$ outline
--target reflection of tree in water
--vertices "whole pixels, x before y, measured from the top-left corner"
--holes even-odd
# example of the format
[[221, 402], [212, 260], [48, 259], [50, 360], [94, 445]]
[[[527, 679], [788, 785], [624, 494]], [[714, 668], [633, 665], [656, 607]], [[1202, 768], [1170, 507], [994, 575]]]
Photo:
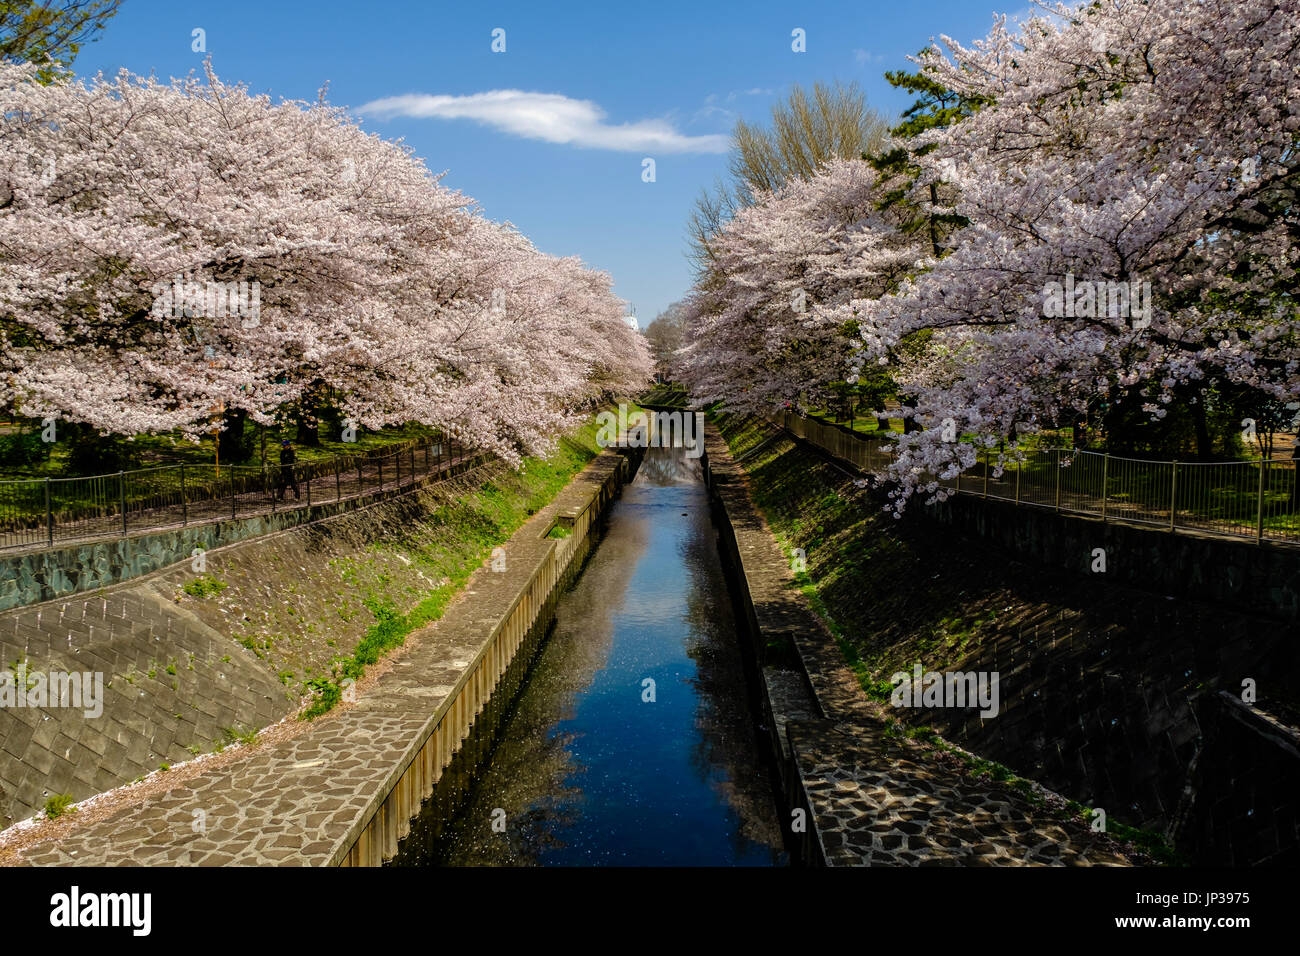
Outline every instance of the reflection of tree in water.
[[682, 539], [681, 554], [690, 585], [686, 600], [686, 620], [689, 625], [686, 653], [696, 663], [697, 673], [693, 682], [699, 699], [696, 722], [699, 738], [692, 754], [692, 764], [737, 813], [741, 824], [732, 836], [737, 847], [747, 840], [771, 846], [776, 857], [783, 841], [765, 763], [760, 759], [754, 720], [750, 711], [743, 659], [728, 588], [717, 549], [716, 534], [704, 496], [693, 513], [693, 532]]
[[[433, 863], [447, 865], [536, 865], [542, 852], [563, 847], [559, 834], [580, 822], [584, 768], [574, 762], [574, 734], [556, 730], [557, 723], [574, 718], [574, 703], [608, 661], [613, 638], [613, 616], [622, 608], [629, 580], [650, 538], [645, 521], [622, 521], [618, 535], [608, 535], [599, 542], [599, 560], [592, 560], [561, 602], [553, 632], [535, 662], [523, 690], [499, 734], [499, 742], [465, 806], [456, 815], [440, 838]], [[506, 810], [506, 832], [492, 832], [492, 811], [497, 808]]]
[[700, 460], [687, 458], [682, 449], [651, 447], [646, 449], [642, 462], [638, 469], [636, 481], [660, 487], [684, 483], [692, 483], [701, 480]]

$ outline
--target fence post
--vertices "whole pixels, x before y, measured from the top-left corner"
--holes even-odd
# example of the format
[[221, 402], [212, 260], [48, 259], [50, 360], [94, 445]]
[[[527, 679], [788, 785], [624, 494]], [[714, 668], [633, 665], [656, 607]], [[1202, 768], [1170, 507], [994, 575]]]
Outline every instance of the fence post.
[[401, 469], [400, 471], [401, 457], [400, 452], [394, 453], [396, 474], [396, 486], [400, 488], [401, 482]]
[[124, 538], [127, 533], [127, 517], [126, 506], [125, 483], [125, 471], [119, 471], [119, 500], [122, 517], [122, 534]]
[[1020, 500], [1020, 483], [1021, 473], [1023, 465], [1023, 461], [1016, 461], [1015, 503], [1019, 504]]
[[230, 474], [231, 492], [232, 520], [237, 519], [237, 508], [236, 477], [235, 466], [231, 465], [228, 469]]
[[188, 514], [186, 490], [185, 479], [185, 467], [183, 462], [180, 466], [180, 487], [182, 500], [183, 520], [183, 526], [187, 526], [188, 522]]
[[306, 504], [310, 513], [311, 503], [311, 491], [312, 477], [306, 468], [304, 468], [304, 472], [308, 472], [304, 476], [304, 481], [306, 488]]
[[[272, 495], [271, 506], [273, 516], [277, 511], [276, 504], [279, 492], [278, 479], [278, 473], [276, 485], [272, 487], [271, 492]], [[263, 471], [264, 485], [266, 484], [267, 478], [267, 473], [265, 465]]]
[[54, 539], [54, 528], [53, 524], [51, 500], [50, 480], [47, 476], [45, 479], [45, 499], [46, 519], [48, 543], [52, 548]]
[[1061, 493], [1061, 475], [1060, 454], [1061, 450], [1058, 446], [1055, 450], [1055, 510], [1059, 513], [1060, 509]]
[[416, 474], [415, 453], [414, 446], [411, 446], [409, 450], [410, 458], [410, 472], [412, 485], [414, 485], [416, 478]]
[[356, 461], [358, 477], [358, 498], [363, 497], [364, 493], [364, 483], [363, 466], [361, 457], [357, 457]]
[[1261, 458], [1260, 464], [1257, 503], [1257, 523], [1256, 532], [1257, 544], [1262, 544], [1263, 538], [1263, 501], [1266, 485], [1266, 471], [1269, 463], [1268, 459]]
[[378, 490], [382, 492], [383, 484], [382, 461], [382, 456], [377, 457], [378, 473]]
[[1170, 529], [1171, 533], [1175, 531], [1176, 525], [1176, 505], [1178, 466], [1176, 459], [1172, 464], [1171, 493], [1170, 522]]
[[1101, 515], [1104, 523], [1107, 516], [1107, 496], [1109, 453], [1105, 453], [1103, 463], [1103, 474], [1102, 487], [1103, 495]]
[[990, 461], [990, 452], [986, 447], [983, 475], [983, 487], [982, 496], [987, 499], [988, 493], [988, 484]]
[[341, 464], [340, 460], [337, 456], [335, 460], [336, 486], [336, 501], [341, 501]]

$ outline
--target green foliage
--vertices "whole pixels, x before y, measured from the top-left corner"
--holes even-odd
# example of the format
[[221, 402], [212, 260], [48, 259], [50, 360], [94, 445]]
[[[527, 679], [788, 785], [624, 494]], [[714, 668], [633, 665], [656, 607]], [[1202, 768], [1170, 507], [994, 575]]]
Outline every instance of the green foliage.
[[982, 99], [965, 97], [938, 84], [922, 70], [918, 72], [892, 71], [886, 73], [885, 78], [894, 87], [917, 95], [917, 99], [902, 115], [904, 120], [891, 131], [900, 145], [872, 156], [871, 164], [885, 176], [904, 175], [903, 184], [885, 195], [881, 208], [897, 210], [903, 214], [902, 230], [905, 234], [926, 236], [935, 257], [942, 253], [947, 236], [969, 223], [965, 217], [942, 210], [949, 205], [940, 185], [930, 185], [926, 201], [918, 204], [909, 196], [921, 170], [915, 159], [932, 150], [933, 146], [914, 147], [910, 141], [929, 130], [951, 126], [987, 103]]
[[254, 728], [242, 732], [238, 727], [223, 727], [221, 730], [220, 749], [237, 743], [249, 745], [254, 742], [258, 734], [258, 730]]
[[49, 797], [44, 804], [44, 813], [48, 819], [55, 819], [66, 813], [76, 812], [72, 795], [67, 793], [61, 793]]
[[68, 73], [67, 67], [77, 55], [82, 45], [96, 38], [96, 34], [118, 10], [121, 0], [3, 0], [0, 4], [0, 57], [42, 65], [40, 76], [43, 82], [49, 82]]
[[205, 598], [220, 593], [228, 587], [227, 583], [209, 575], [201, 575], [182, 585], [182, 591], [191, 596], [199, 598]]
[[1225, 391], [1213, 385], [1195, 384], [1179, 389], [1174, 401], [1160, 406], [1167, 412], [1162, 419], [1156, 420], [1142, 407], [1154, 399], [1159, 386], [1139, 386], [1127, 390], [1113, 403], [1098, 402], [1096, 417], [1102, 424], [1103, 434], [1096, 436], [1092, 444], [1113, 454], [1169, 460], [1207, 460], [1240, 458], [1244, 450], [1241, 439], [1242, 419], [1249, 416], [1252, 396], [1235, 389]]
[[0, 435], [0, 467], [7, 468], [24, 468], [45, 463], [50, 457], [52, 444], [42, 440], [40, 428]]

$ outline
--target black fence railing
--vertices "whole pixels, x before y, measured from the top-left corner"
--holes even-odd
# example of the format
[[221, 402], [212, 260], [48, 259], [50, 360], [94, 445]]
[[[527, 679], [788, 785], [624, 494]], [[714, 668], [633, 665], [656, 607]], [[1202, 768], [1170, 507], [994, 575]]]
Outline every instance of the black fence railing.
[[264, 466], [178, 464], [87, 477], [32, 479], [0, 481], [0, 549], [52, 547], [59, 543], [156, 530], [288, 510], [366, 495], [409, 484], [436, 474], [472, 456], [458, 439], [445, 436], [378, 453], [359, 453], [285, 467], [270, 462]]
[[[1058, 510], [1146, 524], [1176, 532], [1191, 531], [1264, 541], [1300, 543], [1300, 480], [1295, 459], [1263, 459], [1206, 463], [1141, 460], [1077, 449], [1041, 448], [1001, 457], [994, 449], [979, 449], [975, 466], [953, 478], [935, 480], [936, 485], [956, 492]], [[893, 444], [786, 411], [774, 419], [786, 430], [869, 473], [883, 474], [893, 461]]]

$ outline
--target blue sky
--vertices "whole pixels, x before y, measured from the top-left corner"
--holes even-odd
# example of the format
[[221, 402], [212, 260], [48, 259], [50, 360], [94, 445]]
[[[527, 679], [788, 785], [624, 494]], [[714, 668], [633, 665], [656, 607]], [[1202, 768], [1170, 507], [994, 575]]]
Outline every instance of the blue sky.
[[[892, 118], [909, 103], [883, 80], [884, 70], [908, 67], [907, 57], [943, 33], [967, 42], [986, 33], [995, 11], [1022, 15], [1028, 0], [919, 0], [915, 2], [649, 2], [537, 3], [335, 2], [127, 0], [96, 42], [84, 48], [74, 67], [83, 76], [120, 69], [175, 77], [199, 68], [204, 54], [192, 51], [194, 28], [201, 28], [218, 76], [282, 98], [313, 99], [325, 83], [330, 101], [354, 110], [375, 103], [363, 116], [365, 128], [408, 142], [434, 171], [449, 171], [444, 183], [475, 198], [490, 218], [511, 221], [547, 253], [578, 256], [615, 277], [615, 291], [635, 307], [643, 327], [691, 285], [684, 226], [695, 197], [726, 171], [725, 138], [737, 116], [761, 120], [793, 83], [858, 80], [872, 105]], [[654, 158], [656, 182], [642, 182], [642, 159]], [[791, 51], [793, 29], [806, 32], [806, 53]], [[492, 52], [492, 30], [505, 30], [505, 53]]]

